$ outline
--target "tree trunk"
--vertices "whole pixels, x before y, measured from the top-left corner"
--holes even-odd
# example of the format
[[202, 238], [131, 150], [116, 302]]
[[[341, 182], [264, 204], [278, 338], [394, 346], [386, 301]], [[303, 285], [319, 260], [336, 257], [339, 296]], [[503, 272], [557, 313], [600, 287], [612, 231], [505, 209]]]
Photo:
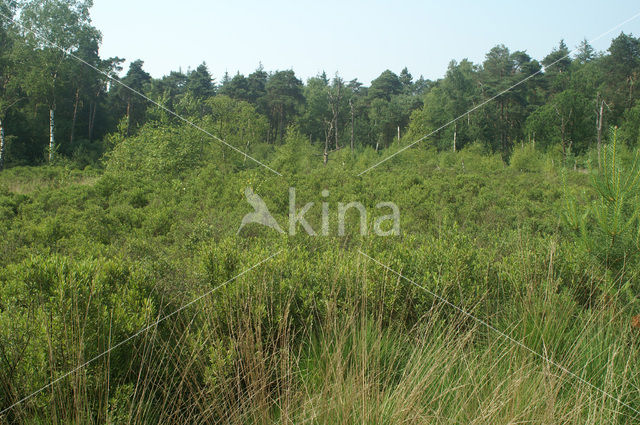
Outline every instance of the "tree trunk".
[[91, 119], [93, 111], [93, 102], [92, 100], [89, 104], [88, 116], [87, 123], [87, 135], [88, 139], [90, 139], [92, 130], [91, 127], [92, 126]]
[[566, 132], [567, 128], [567, 124], [571, 121], [571, 117], [573, 113], [572, 109], [570, 110], [566, 119], [560, 112], [557, 106], [554, 104], [554, 108], [558, 117], [560, 118], [561, 145], [563, 154], [563, 162], [567, 160], [567, 155], [570, 151], [571, 145], [573, 141], [569, 140], [569, 144], [567, 149], [567, 136]]
[[336, 150], [339, 149], [339, 142], [338, 123], [338, 115], [336, 111], [335, 118], [334, 128], [335, 134], [335, 148]]
[[504, 102], [502, 99], [500, 102], [501, 111], [500, 114], [500, 122], [501, 130], [500, 128], [501, 136], [501, 141], [503, 149], [503, 153], [506, 152], [506, 135], [505, 128], [504, 120], [505, 122], [504, 115]]
[[3, 170], [4, 165], [5, 141], [5, 136], [3, 124], [2, 120], [0, 118], [0, 171]]
[[349, 101], [351, 112], [351, 135], [350, 146], [352, 153], [354, 149], [354, 110], [352, 100], [351, 98]]
[[323, 155], [323, 165], [325, 165], [326, 166], [328, 162], [328, 153], [329, 137], [331, 136], [327, 135], [325, 139], [325, 145]]
[[563, 159], [566, 160], [566, 155], [565, 136], [565, 128], [564, 121], [562, 118], [561, 123], [561, 144], [563, 155]]
[[453, 146], [453, 152], [456, 152], [456, 148], [457, 130], [457, 125], [455, 125], [454, 128]]
[[93, 133], [94, 129], [96, 112], [97, 108], [97, 104], [96, 102], [92, 102], [90, 106], [89, 119], [88, 132], [88, 136], [89, 142], [91, 142], [93, 137]]
[[127, 119], [127, 136], [131, 135], [130, 134], [131, 122], [131, 118], [132, 106], [130, 98], [127, 103], [127, 113], [126, 111]]
[[325, 143], [323, 155], [323, 164], [326, 166], [328, 162], [329, 152], [329, 145], [332, 134], [334, 121], [333, 122], [333, 118], [331, 121], [326, 123], [327, 127], [325, 129]]
[[[247, 158], [247, 154], [251, 137], [249, 137], [246, 144], [245, 149], [245, 153], [243, 163], [246, 163]], [[243, 127], [241, 133], [241, 143], [244, 142], [245, 131], [245, 127]], [[251, 124], [250, 120], [248, 120], [246, 128], [251, 128]]]
[[75, 128], [77, 119], [77, 115], [79, 100], [79, 88], [77, 88], [75, 93], [74, 108], [73, 112], [72, 123], [70, 133], [70, 145], [73, 145]]
[[55, 126], [54, 119], [54, 108], [52, 107], [49, 112], [50, 112], [49, 141], [49, 160], [50, 164], [53, 161], [54, 157], [55, 144], [54, 131]]
[[335, 136], [335, 148], [336, 150], [340, 148], [339, 141], [339, 114], [340, 102], [342, 95], [342, 85], [340, 81], [335, 81], [334, 83], [337, 87], [337, 93], [334, 94], [333, 92], [329, 91], [329, 101], [333, 117], [333, 128]]
[[281, 105], [280, 104], [279, 118], [277, 139], [278, 137], [279, 139], [280, 144], [282, 144], [283, 140], [284, 130], [284, 112], [283, 108], [285, 108]]
[[600, 156], [601, 152], [602, 132], [603, 117], [604, 109], [604, 100], [599, 98], [599, 112], [597, 118], [597, 142], [598, 164], [598, 169], [602, 168], [601, 167], [601, 160]]
[[398, 124], [397, 129], [397, 140], [400, 141], [400, 135], [401, 137], [400, 131], [400, 127]]
[[55, 147], [55, 138], [54, 134], [55, 126], [55, 121], [56, 97], [55, 97], [57, 78], [57, 70], [53, 76], [53, 86], [51, 94], [51, 100], [49, 114], [50, 123], [49, 128], [49, 164], [53, 161], [54, 157]]
[[533, 132], [532, 139], [532, 146], [534, 150], [535, 148], [535, 143], [536, 141], [535, 136], [535, 132]]

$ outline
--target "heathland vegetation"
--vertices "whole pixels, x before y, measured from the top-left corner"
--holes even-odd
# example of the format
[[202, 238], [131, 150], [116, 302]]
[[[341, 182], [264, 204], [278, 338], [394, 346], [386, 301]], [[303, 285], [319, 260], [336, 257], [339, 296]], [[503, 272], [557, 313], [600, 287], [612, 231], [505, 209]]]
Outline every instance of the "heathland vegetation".
[[[519, 423], [632, 424], [640, 421], [640, 150], [640, 39], [628, 34], [617, 35], [606, 52], [595, 52], [586, 40], [572, 55], [562, 42], [541, 61], [499, 45], [490, 51], [483, 63], [454, 62], [437, 82], [386, 71], [368, 85], [322, 74], [303, 83], [289, 70], [225, 76], [217, 84], [204, 66], [153, 79], [136, 60], [120, 78], [121, 59], [99, 57], [100, 33], [91, 25], [88, 0], [33, 0], [22, 5], [0, 0], [0, 31], [0, 123], [3, 127], [0, 196], [0, 424], [74, 423], [387, 424], [506, 424]], [[315, 201], [305, 218], [316, 231], [323, 226], [322, 202], [328, 203], [329, 235], [285, 234], [251, 223], [238, 232], [243, 216], [252, 210], [244, 198], [247, 186], [260, 196], [280, 226], [287, 228], [290, 186], [295, 188], [298, 206]], [[394, 202], [400, 210], [400, 235], [383, 237], [372, 231], [379, 202]], [[356, 210], [348, 213], [343, 236], [337, 230], [337, 203], [362, 202], [369, 216], [367, 236], [362, 236]], [[365, 170], [460, 116], [454, 123], [363, 174]], [[534, 73], [531, 78], [469, 114], [464, 114]]]

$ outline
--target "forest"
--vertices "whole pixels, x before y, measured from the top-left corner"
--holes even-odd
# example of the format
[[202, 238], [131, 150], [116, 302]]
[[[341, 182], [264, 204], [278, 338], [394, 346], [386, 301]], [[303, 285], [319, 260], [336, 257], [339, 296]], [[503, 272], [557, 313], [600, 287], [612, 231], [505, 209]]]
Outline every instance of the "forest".
[[[640, 422], [640, 142], [640, 39], [624, 31], [613, 35], [607, 51], [596, 51], [586, 39], [573, 51], [562, 40], [541, 59], [499, 44], [486, 53], [483, 63], [452, 60], [439, 80], [416, 77], [407, 69], [386, 70], [368, 84], [324, 72], [303, 82], [292, 69], [266, 71], [259, 63], [253, 73], [212, 76], [206, 64], [153, 79], [140, 59], [100, 56], [101, 33], [91, 22], [92, 0], [0, 0], [0, 424], [515, 424], [632, 424]], [[240, 226], [250, 209], [247, 188], [264, 200], [275, 221], [287, 231], [292, 187], [299, 207], [315, 201], [305, 218], [319, 234], [281, 232], [255, 223]], [[379, 235], [379, 204], [392, 201], [400, 211], [399, 231]], [[340, 204], [359, 201], [369, 219], [362, 222], [354, 210], [340, 223]]]
[[[640, 40], [624, 32], [615, 38], [606, 52], [597, 52], [585, 39], [572, 55], [563, 40], [539, 61], [523, 51], [512, 51], [500, 44], [489, 51], [481, 65], [465, 60], [451, 61], [444, 77], [436, 81], [413, 77], [405, 67], [398, 74], [386, 69], [367, 86], [356, 79], [349, 81], [323, 73], [303, 83], [291, 69], [267, 72], [260, 66], [249, 76], [224, 74], [217, 83], [204, 62], [194, 70], [174, 71], [161, 78], [152, 78], [145, 70], [142, 60], [131, 60], [126, 74], [122, 68], [123, 58], [100, 58], [101, 33], [90, 23], [90, 1], [31, 1], [18, 10], [14, 2], [3, 1], [2, 10], [0, 73], [0, 121], [4, 132], [1, 162], [4, 166], [45, 164], [60, 156], [82, 167], [98, 161], [109, 149], [104, 140], [124, 125], [127, 135], [136, 135], [146, 124], [180, 125], [185, 123], [166, 109], [197, 124], [246, 152], [257, 144], [274, 147], [282, 145], [288, 129], [294, 127], [323, 153], [349, 147], [352, 151], [372, 148], [377, 152], [420, 137], [465, 114], [464, 118], [434, 134], [427, 144], [444, 149], [460, 149], [477, 141], [489, 152], [501, 154], [506, 160], [519, 142], [537, 142], [540, 149], [561, 149], [565, 158], [582, 154], [595, 145], [601, 145], [609, 127], [620, 126], [620, 136], [627, 144], [637, 145], [640, 90], [636, 87], [640, 68]], [[473, 114], [466, 113], [531, 75], [527, 83], [516, 86]]]

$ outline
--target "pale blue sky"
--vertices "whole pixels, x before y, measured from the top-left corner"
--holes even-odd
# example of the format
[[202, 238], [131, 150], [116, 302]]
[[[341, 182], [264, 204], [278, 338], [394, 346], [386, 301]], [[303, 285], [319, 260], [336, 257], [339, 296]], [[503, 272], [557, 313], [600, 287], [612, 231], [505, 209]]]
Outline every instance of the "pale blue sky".
[[[216, 80], [220, 81], [224, 72], [249, 74], [262, 62], [266, 70], [294, 69], [299, 78], [305, 79], [324, 70], [331, 76], [337, 71], [347, 80], [357, 78], [366, 84], [387, 68], [398, 73], [405, 65], [415, 77], [435, 79], [443, 75], [450, 60], [467, 58], [480, 63], [489, 49], [501, 42], [513, 50], [525, 50], [538, 60], [551, 50], [562, 37], [571, 49], [584, 37], [591, 39], [639, 12], [640, 4], [637, 0], [591, 1], [540, 0], [531, 2], [493, 0], [445, 2], [409, 0], [385, 1], [271, 1], [139, 0], [95, 0], [92, 12], [94, 24], [103, 34], [102, 55], [144, 60], [146, 70], [156, 78], [180, 67], [184, 71], [206, 61]], [[611, 39], [622, 31], [640, 36], [640, 17], [594, 44], [595, 49], [606, 50]]]

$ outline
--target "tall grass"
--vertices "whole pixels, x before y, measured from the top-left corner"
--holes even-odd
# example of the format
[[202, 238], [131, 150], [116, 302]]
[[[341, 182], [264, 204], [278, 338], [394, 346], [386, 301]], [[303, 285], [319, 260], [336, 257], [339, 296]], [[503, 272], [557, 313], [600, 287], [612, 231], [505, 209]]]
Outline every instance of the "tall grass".
[[[36, 412], [44, 423], [86, 423], [337, 424], [502, 424], [531, 423], [604, 424], [637, 423], [638, 416], [615, 399], [635, 407], [640, 403], [637, 335], [631, 327], [625, 310], [605, 304], [585, 309], [558, 291], [554, 273], [539, 273], [541, 281], [521, 282], [527, 288], [508, 305], [484, 313], [494, 326], [611, 395], [605, 395], [458, 312], [434, 300], [412, 325], [389, 321], [386, 300], [372, 296], [372, 288], [382, 285], [393, 291], [406, 284], [390, 274], [381, 273], [377, 266], [348, 251], [337, 253], [327, 268], [324, 306], [316, 306], [308, 323], [297, 322], [300, 308], [296, 290], [281, 285], [283, 263], [272, 264], [212, 295], [166, 324], [150, 330], [126, 347], [128, 370], [112, 371], [112, 364], [122, 364], [122, 353], [114, 352], [90, 367], [46, 390], [36, 400], [17, 406], [1, 423], [29, 423]], [[51, 340], [50, 378], [86, 361], [83, 335], [88, 312], [71, 300], [63, 352], [55, 352], [56, 342]], [[127, 377], [128, 385], [114, 383]], [[289, 254], [283, 261], [292, 261], [296, 255]], [[522, 270], [522, 276], [531, 276], [530, 270]], [[158, 317], [170, 311], [168, 304]], [[146, 317], [147, 324], [158, 318]]]

